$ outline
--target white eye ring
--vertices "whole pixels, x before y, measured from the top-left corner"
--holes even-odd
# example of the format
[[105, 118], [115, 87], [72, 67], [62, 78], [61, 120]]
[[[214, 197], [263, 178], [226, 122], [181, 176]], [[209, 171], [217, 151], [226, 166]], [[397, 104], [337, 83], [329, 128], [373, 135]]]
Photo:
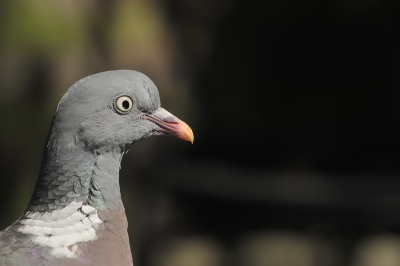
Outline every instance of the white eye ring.
[[118, 98], [117, 97], [115, 106], [116, 106], [118, 112], [122, 113], [126, 113], [131, 110], [133, 106], [133, 102], [131, 98], [127, 96], [122, 96]]

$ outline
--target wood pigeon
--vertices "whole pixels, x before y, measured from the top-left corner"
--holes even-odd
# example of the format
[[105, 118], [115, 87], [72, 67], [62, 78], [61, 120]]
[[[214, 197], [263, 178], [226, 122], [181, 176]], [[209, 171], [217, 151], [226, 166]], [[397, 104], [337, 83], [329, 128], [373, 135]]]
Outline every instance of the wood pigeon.
[[97, 265], [118, 266], [133, 265], [127, 230], [128, 225], [120, 193], [119, 176], [120, 163], [123, 156], [132, 144], [145, 138], [156, 135], [172, 135], [184, 140], [193, 142], [194, 136], [191, 127], [161, 107], [159, 93], [154, 83], [142, 73], [129, 70], [119, 70], [100, 73], [82, 79], [74, 84], [62, 98], [55, 112], [44, 153], [42, 165], [34, 192], [28, 207], [17, 221], [0, 233], [0, 266], [29, 265]]

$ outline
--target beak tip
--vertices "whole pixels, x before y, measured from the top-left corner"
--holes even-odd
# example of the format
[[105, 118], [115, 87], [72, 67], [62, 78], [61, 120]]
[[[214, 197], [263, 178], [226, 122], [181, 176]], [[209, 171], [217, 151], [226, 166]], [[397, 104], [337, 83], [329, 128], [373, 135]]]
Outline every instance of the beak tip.
[[194, 142], [194, 136], [193, 131], [189, 128], [188, 132], [184, 135], [186, 135], [184, 139], [191, 142], [192, 145]]
[[190, 141], [193, 145], [194, 141], [194, 136], [193, 131], [185, 122], [181, 121], [180, 122], [180, 130], [182, 135], [181, 139], [188, 141]]

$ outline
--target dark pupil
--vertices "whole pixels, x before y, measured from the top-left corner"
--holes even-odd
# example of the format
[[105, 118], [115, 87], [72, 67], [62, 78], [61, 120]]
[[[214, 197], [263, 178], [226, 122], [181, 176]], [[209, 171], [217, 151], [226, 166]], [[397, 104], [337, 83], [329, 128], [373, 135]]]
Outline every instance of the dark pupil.
[[126, 100], [124, 101], [123, 101], [122, 105], [125, 110], [129, 109], [130, 105], [130, 103]]

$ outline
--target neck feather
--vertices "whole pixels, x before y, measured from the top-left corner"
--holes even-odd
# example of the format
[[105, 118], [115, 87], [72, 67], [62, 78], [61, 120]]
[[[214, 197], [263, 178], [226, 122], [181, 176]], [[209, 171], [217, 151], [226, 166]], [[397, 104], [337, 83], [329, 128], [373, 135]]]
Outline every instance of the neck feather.
[[[59, 210], [64, 208], [73, 202], [81, 202], [89, 205], [99, 210], [119, 211], [123, 209], [120, 192], [119, 177], [120, 162], [124, 153], [119, 148], [102, 151], [87, 149], [83, 142], [78, 142], [74, 137], [72, 141], [58, 141], [50, 139], [43, 158], [42, 166], [33, 196], [29, 205], [27, 211], [44, 212]], [[67, 146], [62, 144], [67, 142]]]
[[[51, 135], [44, 154], [42, 166], [36, 187], [30, 203], [26, 211], [16, 223], [18, 232], [29, 236], [30, 240], [43, 252], [57, 259], [74, 258], [85, 261], [85, 265], [94, 264], [98, 261], [96, 254], [111, 254], [97, 264], [112, 265], [116, 263], [120, 265], [132, 265], [132, 261], [127, 230], [127, 222], [120, 194], [119, 177], [120, 162], [124, 152], [118, 148], [103, 150], [89, 149], [84, 142], [75, 137], [62, 136], [57, 138]], [[109, 252], [113, 247], [120, 247], [120, 252]], [[119, 254], [125, 254], [122, 260]], [[94, 254], [93, 250], [99, 252]]]

